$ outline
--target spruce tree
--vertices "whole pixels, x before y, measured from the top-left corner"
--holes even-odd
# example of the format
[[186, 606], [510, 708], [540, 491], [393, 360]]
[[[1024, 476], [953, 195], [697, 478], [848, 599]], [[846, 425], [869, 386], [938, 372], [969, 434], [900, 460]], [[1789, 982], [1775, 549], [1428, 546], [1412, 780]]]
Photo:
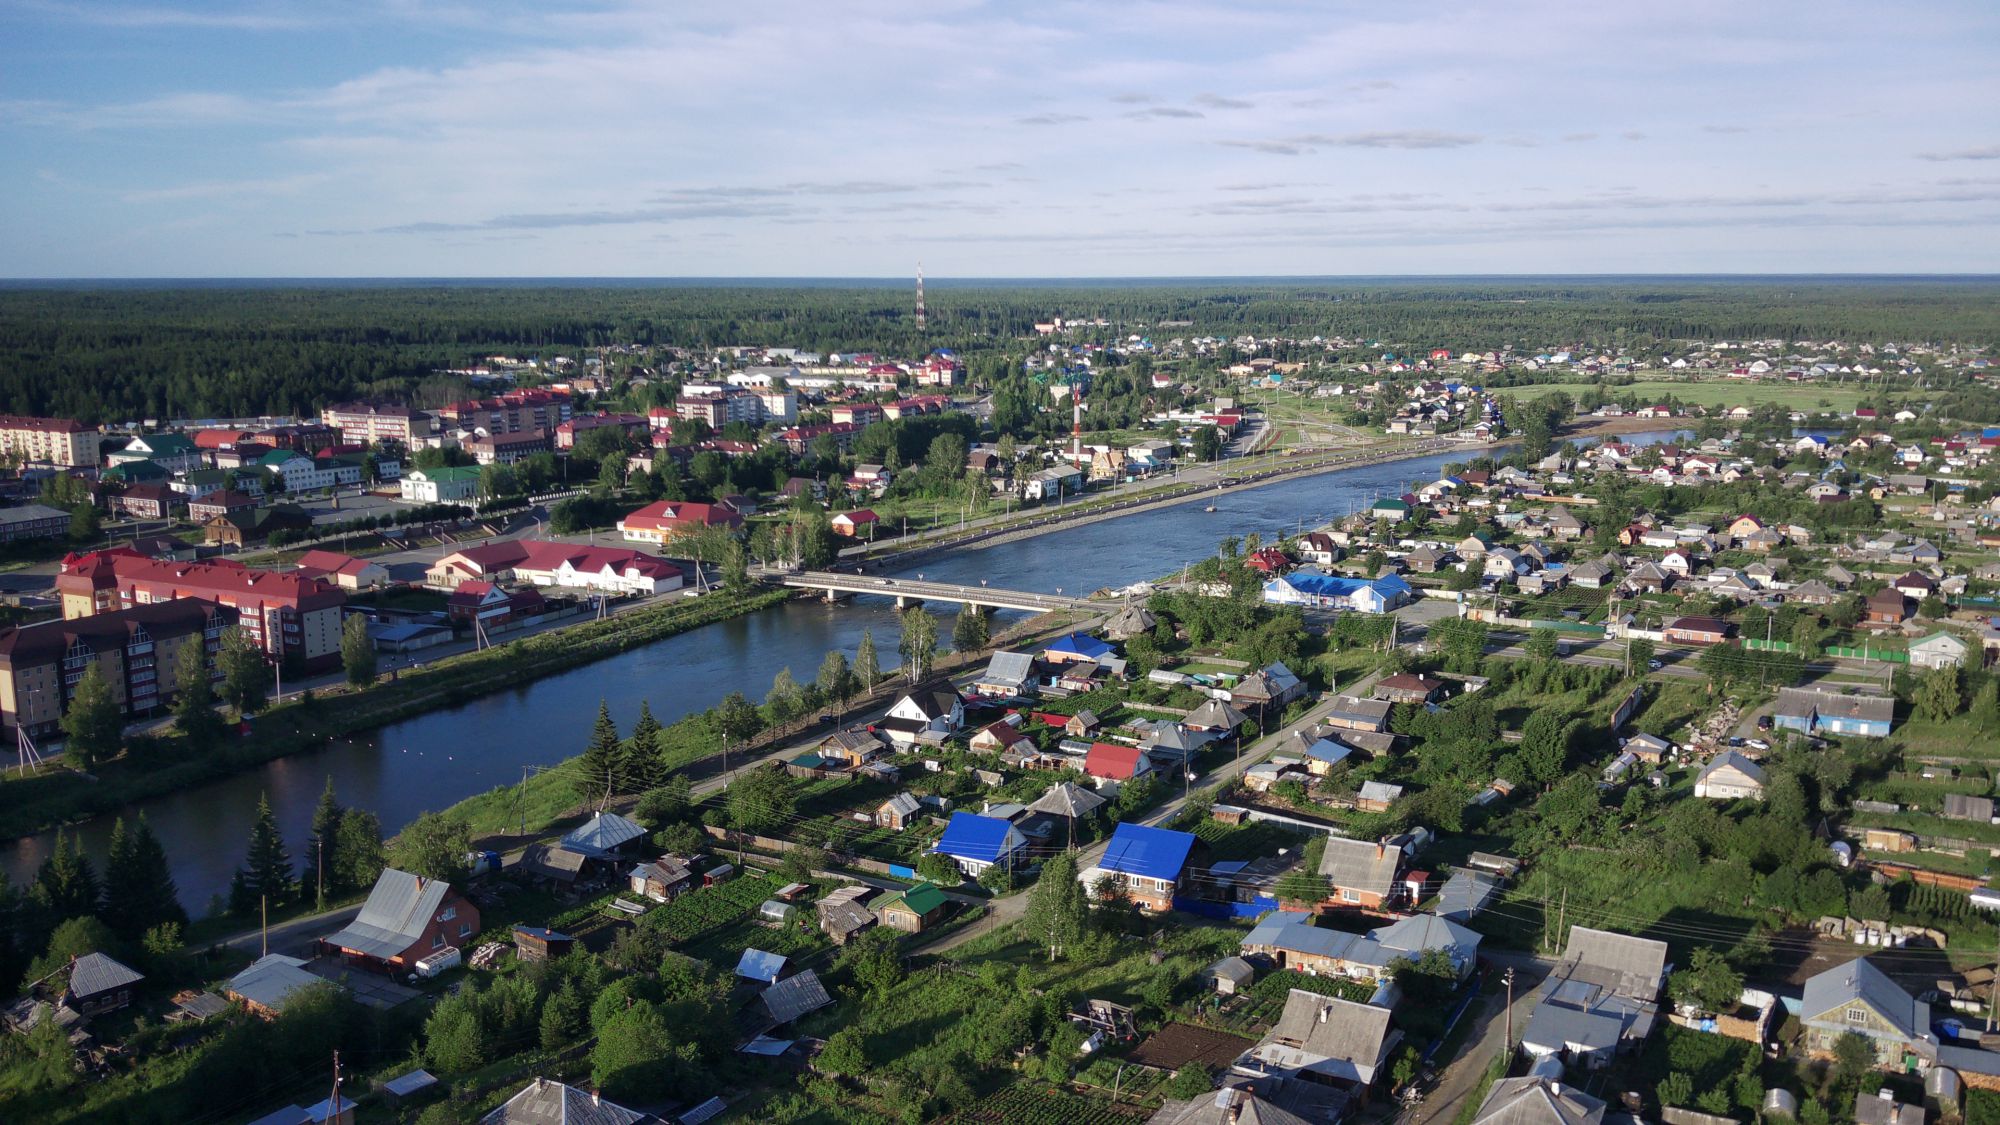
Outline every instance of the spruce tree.
[[601, 698], [599, 712], [589, 741], [579, 762], [580, 793], [585, 802], [600, 802], [617, 792], [624, 754], [617, 729], [608, 712], [608, 704]]
[[337, 802], [333, 782], [329, 775], [312, 820], [307, 852], [304, 858], [306, 879], [314, 888], [317, 909], [324, 910], [328, 894], [340, 891], [339, 874], [342, 870], [339, 851], [341, 822], [345, 812]]
[[163, 922], [186, 926], [188, 919], [177, 897], [177, 890], [163, 849], [142, 813], [129, 833], [121, 817], [115, 824], [106, 866], [104, 920], [118, 936], [135, 941]]
[[233, 878], [230, 892], [232, 909], [239, 914], [256, 913], [261, 901], [274, 908], [288, 902], [294, 888], [294, 876], [291, 859], [282, 838], [266, 794], [260, 797], [257, 818], [252, 830], [244, 864]]
[[33, 896], [51, 926], [73, 917], [95, 915], [99, 907], [100, 888], [93, 866], [81, 849], [80, 839], [73, 844], [69, 835], [58, 829], [51, 853], [38, 870]]
[[649, 702], [642, 701], [641, 710], [629, 740], [625, 745], [621, 769], [623, 788], [628, 792], [643, 792], [657, 785], [663, 776], [659, 754], [659, 737], [663, 728], [651, 712]]

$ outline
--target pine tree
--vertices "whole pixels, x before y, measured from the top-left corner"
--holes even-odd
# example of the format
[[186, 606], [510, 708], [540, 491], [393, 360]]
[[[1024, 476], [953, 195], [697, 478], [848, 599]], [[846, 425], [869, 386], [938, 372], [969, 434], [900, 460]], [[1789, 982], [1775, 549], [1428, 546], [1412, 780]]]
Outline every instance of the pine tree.
[[162, 847], [142, 813], [129, 834], [122, 818], [115, 822], [106, 868], [104, 920], [118, 935], [134, 942], [155, 926], [170, 922], [184, 927], [189, 919], [178, 900], [177, 891]]
[[871, 630], [865, 629], [858, 646], [852, 669], [854, 677], [863, 691], [871, 690], [881, 678], [881, 674], [876, 646]]
[[625, 746], [624, 759], [621, 768], [625, 790], [629, 792], [643, 792], [658, 784], [663, 774], [659, 754], [659, 737], [663, 728], [651, 712], [649, 701], [642, 701], [640, 714]]
[[609, 714], [607, 702], [601, 699], [599, 712], [589, 741], [579, 762], [581, 796], [587, 802], [601, 802], [618, 792], [623, 753], [617, 728]]
[[231, 909], [240, 914], [257, 913], [261, 902], [274, 908], [289, 901], [294, 888], [294, 876], [291, 859], [282, 838], [266, 793], [260, 797], [257, 818], [253, 826], [244, 866], [237, 871], [231, 883]]
[[328, 894], [343, 890], [337, 878], [342, 869], [339, 849], [341, 822], [346, 812], [338, 803], [330, 774], [313, 816], [305, 859], [307, 878], [314, 887], [316, 908], [324, 911]]
[[61, 720], [66, 754], [79, 770], [86, 770], [116, 754], [120, 747], [123, 729], [123, 715], [97, 660], [90, 660], [76, 685], [67, 710]]
[[99, 907], [100, 887], [93, 865], [81, 849], [80, 838], [73, 843], [71, 837], [59, 829], [50, 855], [40, 866], [32, 894], [51, 925], [73, 917], [95, 914]]
[[221, 733], [223, 724], [220, 716], [214, 710], [215, 696], [209, 663], [204, 644], [198, 639], [183, 641], [176, 659], [175, 701], [173, 707], [176, 725], [192, 748], [198, 751], [207, 749], [213, 745]]

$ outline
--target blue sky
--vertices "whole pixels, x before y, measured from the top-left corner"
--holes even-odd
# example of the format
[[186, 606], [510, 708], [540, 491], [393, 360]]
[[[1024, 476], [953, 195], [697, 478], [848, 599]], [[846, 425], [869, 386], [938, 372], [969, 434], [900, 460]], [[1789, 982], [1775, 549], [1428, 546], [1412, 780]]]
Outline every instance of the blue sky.
[[1711, 2], [1155, 3], [687, 3], [348, 0], [344, 3], [0, 0], [0, 273], [9, 276], [900, 276], [1050, 276], [1645, 272], [1996, 272], [2000, 257], [2000, 4]]

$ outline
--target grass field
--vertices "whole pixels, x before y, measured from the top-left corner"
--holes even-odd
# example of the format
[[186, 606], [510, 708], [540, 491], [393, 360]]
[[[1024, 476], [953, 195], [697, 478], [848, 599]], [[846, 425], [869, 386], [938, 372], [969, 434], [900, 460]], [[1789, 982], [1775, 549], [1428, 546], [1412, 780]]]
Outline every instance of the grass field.
[[[1638, 382], [1624, 386], [1605, 386], [1607, 393], [1621, 397], [1630, 394], [1641, 399], [1672, 397], [1680, 402], [1711, 407], [1756, 406], [1774, 402], [1807, 411], [1823, 410], [1846, 415], [1872, 395], [1859, 385], [1792, 384], [1728, 380], [1683, 381], [1663, 380]], [[1494, 389], [1494, 395], [1528, 402], [1560, 390], [1576, 396], [1596, 383], [1556, 383]]]

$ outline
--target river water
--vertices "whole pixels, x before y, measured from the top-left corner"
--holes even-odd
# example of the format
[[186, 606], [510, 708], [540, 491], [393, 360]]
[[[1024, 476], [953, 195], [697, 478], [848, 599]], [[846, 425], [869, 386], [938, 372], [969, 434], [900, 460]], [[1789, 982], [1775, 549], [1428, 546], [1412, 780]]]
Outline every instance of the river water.
[[[551, 765], [581, 751], [600, 697], [625, 731], [645, 700], [663, 723], [711, 706], [733, 689], [760, 700], [781, 667], [808, 682], [831, 649], [853, 652], [864, 629], [873, 630], [884, 665], [894, 665], [898, 628], [888, 599], [864, 597], [839, 606], [804, 600], [706, 627], [511, 690], [388, 726], [371, 736], [276, 760], [251, 771], [132, 805], [122, 815], [144, 813], [168, 854], [182, 901], [198, 917], [225, 888], [243, 856], [259, 795], [268, 795], [284, 835], [299, 860], [314, 806], [329, 776], [343, 804], [375, 811], [387, 836], [421, 813], [521, 779], [524, 767]], [[1082, 594], [1159, 577], [1215, 551], [1221, 538], [1256, 532], [1267, 539], [1320, 524], [1432, 479], [1458, 453], [1337, 471], [1217, 495], [1213, 514], [1200, 502], [1180, 504], [934, 558], [904, 571], [934, 580], [1054, 593]], [[0, 866], [17, 885], [31, 877], [53, 843], [46, 834], [0, 845]], [[101, 864], [113, 819], [107, 815], [80, 826], [84, 848]], [[935, 606], [948, 642], [953, 607]]]

